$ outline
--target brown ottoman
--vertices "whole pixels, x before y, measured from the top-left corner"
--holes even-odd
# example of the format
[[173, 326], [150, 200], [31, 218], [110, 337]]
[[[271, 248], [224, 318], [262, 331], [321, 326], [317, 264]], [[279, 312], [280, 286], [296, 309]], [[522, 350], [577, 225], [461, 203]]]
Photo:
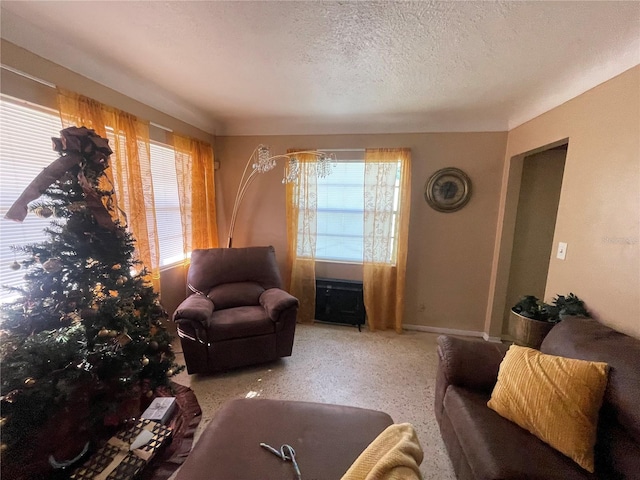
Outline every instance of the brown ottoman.
[[235, 399], [224, 404], [204, 431], [178, 473], [175, 480], [281, 480], [296, 479], [292, 463], [283, 461], [259, 445], [264, 442], [278, 449], [285, 443], [295, 448], [296, 456], [303, 480], [338, 480], [371, 442], [393, 421], [388, 414], [373, 410], [338, 405], [265, 399]]

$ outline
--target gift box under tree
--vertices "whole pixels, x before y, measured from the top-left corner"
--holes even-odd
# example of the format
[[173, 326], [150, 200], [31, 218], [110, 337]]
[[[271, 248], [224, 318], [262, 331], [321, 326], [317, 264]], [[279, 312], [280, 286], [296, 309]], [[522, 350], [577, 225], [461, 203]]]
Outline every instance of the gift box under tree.
[[[123, 430], [113, 437], [84, 464], [75, 470], [70, 479], [75, 480], [129, 480], [135, 478], [155, 456], [159, 450], [170, 442], [172, 431], [158, 422], [150, 420], [142, 419], [137, 422], [135, 426]], [[146, 430], [153, 435], [147, 443], [136, 449], [130, 450], [136, 439]]]

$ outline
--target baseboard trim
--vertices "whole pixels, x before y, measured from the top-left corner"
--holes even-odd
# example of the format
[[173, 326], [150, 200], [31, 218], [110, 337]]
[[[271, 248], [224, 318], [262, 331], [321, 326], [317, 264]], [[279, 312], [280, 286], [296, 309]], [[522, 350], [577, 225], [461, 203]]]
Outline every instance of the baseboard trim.
[[486, 341], [494, 343], [501, 343], [501, 338], [488, 335], [486, 332], [465, 330], [455, 329], [418, 325], [404, 324], [402, 329], [417, 331], [447, 335], [452, 335], [483, 338]]
[[500, 337], [492, 336], [488, 335], [485, 331], [482, 336], [485, 341], [493, 343], [502, 343], [502, 338]]

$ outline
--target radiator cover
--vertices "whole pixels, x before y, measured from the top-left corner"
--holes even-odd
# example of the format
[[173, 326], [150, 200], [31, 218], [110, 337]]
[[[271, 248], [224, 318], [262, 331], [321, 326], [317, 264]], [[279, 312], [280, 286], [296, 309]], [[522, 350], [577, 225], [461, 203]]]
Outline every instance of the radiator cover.
[[363, 286], [361, 281], [356, 281], [325, 278], [316, 278], [316, 302], [315, 319], [319, 321], [326, 322], [358, 326], [359, 331], [364, 322], [366, 317], [363, 298]]

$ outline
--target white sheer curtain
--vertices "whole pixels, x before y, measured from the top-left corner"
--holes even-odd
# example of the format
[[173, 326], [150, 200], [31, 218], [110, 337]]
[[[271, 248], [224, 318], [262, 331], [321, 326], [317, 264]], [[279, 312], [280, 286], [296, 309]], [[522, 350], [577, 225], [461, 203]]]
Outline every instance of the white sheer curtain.
[[300, 304], [297, 317], [300, 323], [313, 323], [315, 315], [315, 259], [317, 236], [317, 178], [316, 169], [317, 157], [310, 154], [298, 154], [299, 174], [297, 180], [286, 185], [286, 207], [288, 244], [287, 267], [290, 275], [289, 292], [300, 300]]
[[407, 245], [411, 190], [411, 153], [409, 149], [367, 149], [365, 155], [364, 254], [363, 277], [364, 300], [370, 330], [387, 329], [392, 328], [401, 333], [404, 310]]

